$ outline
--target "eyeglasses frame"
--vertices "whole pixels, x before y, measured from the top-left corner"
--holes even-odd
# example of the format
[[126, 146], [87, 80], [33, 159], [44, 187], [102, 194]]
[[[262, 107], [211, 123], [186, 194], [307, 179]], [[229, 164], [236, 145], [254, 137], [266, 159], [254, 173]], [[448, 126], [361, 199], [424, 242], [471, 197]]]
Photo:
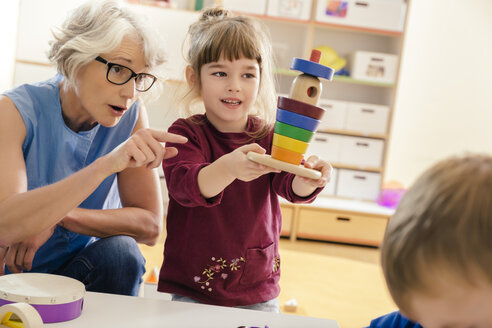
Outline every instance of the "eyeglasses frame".
[[[140, 92], [145, 92], [149, 90], [153, 85], [157, 79], [157, 77], [151, 74], [147, 73], [136, 73], [130, 68], [124, 65], [119, 64], [107, 61], [107, 60], [99, 56], [98, 55], [95, 59], [95, 60], [104, 64], [108, 67], [107, 71], [106, 76], [107, 81], [113, 84], [118, 85], [123, 85], [130, 81], [133, 78], [137, 78], [142, 75], [149, 76], [153, 78], [153, 82], [151, 84], [147, 89], [143, 90], [139, 90], [135, 87], [136, 90]], [[127, 69], [132, 73], [131, 75], [125, 82], [119, 83], [114, 82], [109, 79], [109, 73], [111, 69], [111, 68], [116, 65]]]

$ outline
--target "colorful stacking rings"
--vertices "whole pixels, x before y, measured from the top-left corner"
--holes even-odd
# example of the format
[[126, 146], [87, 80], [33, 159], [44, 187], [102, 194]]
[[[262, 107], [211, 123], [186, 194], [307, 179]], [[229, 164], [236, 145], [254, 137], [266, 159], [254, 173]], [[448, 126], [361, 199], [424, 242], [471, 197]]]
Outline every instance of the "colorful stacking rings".
[[302, 102], [289, 98], [279, 96], [277, 113], [272, 144], [272, 150], [271, 154], [272, 158], [296, 165], [302, 164], [303, 156], [307, 149], [310, 141], [324, 113], [324, 109]]

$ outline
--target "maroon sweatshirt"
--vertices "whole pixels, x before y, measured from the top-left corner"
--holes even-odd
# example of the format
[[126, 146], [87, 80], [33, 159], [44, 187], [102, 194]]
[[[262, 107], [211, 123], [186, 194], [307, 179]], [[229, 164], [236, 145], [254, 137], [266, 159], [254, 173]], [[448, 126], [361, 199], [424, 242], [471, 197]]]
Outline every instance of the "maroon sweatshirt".
[[[207, 304], [230, 306], [250, 305], [266, 301], [277, 297], [279, 293], [280, 263], [278, 244], [281, 228], [281, 214], [278, 195], [292, 202], [312, 202], [321, 189], [316, 190], [313, 194], [305, 198], [295, 195], [292, 189], [293, 174], [283, 172], [266, 174], [250, 182], [235, 180], [218, 195], [209, 199], [202, 198], [198, 187], [197, 178], [199, 170], [224, 155], [245, 144], [256, 142], [270, 153], [273, 134], [273, 129], [266, 137], [259, 140], [253, 140], [245, 133], [221, 133], [207, 120], [205, 115], [195, 115], [194, 122], [180, 118], [169, 128], [169, 132], [179, 134], [189, 138], [186, 144], [166, 144], [177, 148], [179, 152], [177, 156], [164, 161], [163, 165], [169, 196], [169, 202], [166, 225], [167, 235], [164, 251], [164, 260], [161, 268], [158, 286], [159, 291], [187, 296]], [[260, 122], [258, 118], [249, 117], [247, 131], [257, 131]]]

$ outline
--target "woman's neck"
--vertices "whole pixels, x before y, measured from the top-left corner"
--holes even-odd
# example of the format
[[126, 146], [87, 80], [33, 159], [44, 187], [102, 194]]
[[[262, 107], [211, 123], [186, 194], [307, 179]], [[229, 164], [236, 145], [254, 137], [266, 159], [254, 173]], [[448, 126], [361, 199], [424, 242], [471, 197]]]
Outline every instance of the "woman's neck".
[[63, 80], [59, 83], [60, 97], [60, 103], [62, 112], [62, 116], [65, 123], [69, 128], [75, 132], [87, 131], [93, 128], [97, 123], [84, 108], [81, 103], [72, 85], [67, 85], [67, 80]]

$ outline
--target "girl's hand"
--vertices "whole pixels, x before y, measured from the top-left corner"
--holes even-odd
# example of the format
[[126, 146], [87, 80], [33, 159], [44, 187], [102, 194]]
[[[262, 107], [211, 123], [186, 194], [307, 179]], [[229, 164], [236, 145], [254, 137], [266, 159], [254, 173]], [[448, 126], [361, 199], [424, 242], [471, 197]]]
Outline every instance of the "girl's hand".
[[183, 143], [187, 142], [187, 138], [176, 134], [150, 129], [139, 129], [129, 139], [115, 148], [112, 152], [105, 156], [110, 162], [111, 171], [115, 173], [120, 172], [127, 168], [133, 168], [145, 166], [150, 169], [158, 167], [164, 159], [170, 158], [177, 155], [177, 149], [173, 147], [164, 147], [161, 142]]
[[306, 197], [312, 194], [316, 189], [320, 187], [324, 187], [330, 180], [333, 169], [330, 164], [320, 159], [316, 156], [310, 156], [304, 165], [307, 168], [315, 169], [320, 171], [322, 175], [320, 179], [311, 179], [303, 177], [296, 175], [292, 183], [292, 187], [295, 194], [301, 197]]
[[231, 176], [239, 180], [247, 182], [255, 179], [265, 174], [274, 172], [279, 174], [280, 170], [276, 169], [260, 164], [254, 162], [247, 159], [246, 154], [251, 151], [262, 154], [265, 154], [266, 150], [257, 144], [253, 143], [239, 147], [230, 153], [224, 156], [227, 163], [227, 167]]
[[318, 180], [297, 176], [296, 176], [300, 181], [306, 184], [316, 188], [323, 187], [330, 181], [333, 169], [331, 165], [327, 162], [321, 159], [317, 155], [312, 155], [304, 162], [304, 167], [314, 169], [320, 171], [322, 175]]

